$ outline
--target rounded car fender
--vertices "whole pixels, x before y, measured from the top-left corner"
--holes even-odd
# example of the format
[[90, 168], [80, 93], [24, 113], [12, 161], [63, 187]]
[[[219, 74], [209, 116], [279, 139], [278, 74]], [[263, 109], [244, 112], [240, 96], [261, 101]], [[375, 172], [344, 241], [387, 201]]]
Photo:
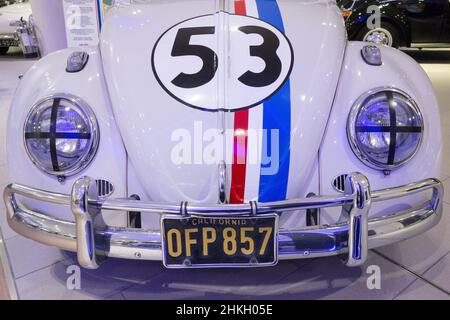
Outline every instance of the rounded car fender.
[[[100, 53], [95, 48], [85, 50], [89, 55], [88, 63], [82, 71], [75, 73], [66, 73], [67, 59], [74, 50], [68, 49], [53, 53], [45, 57], [32, 66], [22, 79], [18, 87], [10, 109], [7, 132], [7, 150], [10, 181], [55, 192], [70, 194], [73, 183], [81, 176], [88, 176], [98, 179], [106, 179], [114, 185], [114, 197], [126, 197], [126, 153], [111, 109], [108, 92], [104, 78]], [[44, 98], [60, 94], [69, 94], [80, 98], [91, 107], [98, 121], [100, 133], [100, 140], [99, 147], [94, 159], [88, 167], [78, 174], [66, 178], [64, 182], [59, 182], [57, 178], [49, 175], [38, 169], [31, 161], [26, 152], [24, 144], [24, 124], [32, 106]], [[38, 209], [46, 209], [46, 212], [53, 212], [55, 216], [74, 219], [68, 207], [63, 213], [59, 207], [57, 212], [48, 208], [42, 208], [43, 204], [39, 203], [33, 203], [28, 205]], [[124, 226], [126, 217], [115, 214], [115, 217], [106, 217], [106, 222], [112, 225]]]
[[[320, 152], [320, 160], [321, 194], [337, 194], [332, 185], [335, 177], [353, 172], [360, 172], [366, 175], [370, 181], [372, 190], [376, 190], [398, 186], [429, 178], [441, 178], [442, 139], [439, 108], [432, 84], [427, 75], [420, 65], [410, 57], [401, 51], [384, 46], [378, 46], [381, 51], [383, 62], [382, 66], [371, 66], [364, 61], [361, 54], [361, 50], [366, 44], [362, 42], [349, 42], [336, 96]], [[381, 171], [369, 168], [356, 157], [351, 148], [347, 136], [347, 124], [350, 111], [355, 103], [361, 96], [369, 91], [381, 87], [400, 89], [414, 99], [421, 111], [424, 122], [424, 134], [421, 146], [414, 158], [406, 164], [387, 175]], [[390, 214], [390, 209], [399, 210], [405, 206], [409, 207], [423, 200], [420, 194], [411, 198], [406, 198], [400, 203], [396, 201], [383, 207], [375, 203], [373, 212], [383, 214]], [[328, 217], [335, 219], [340, 215], [336, 214]], [[334, 210], [325, 210], [330, 213]]]

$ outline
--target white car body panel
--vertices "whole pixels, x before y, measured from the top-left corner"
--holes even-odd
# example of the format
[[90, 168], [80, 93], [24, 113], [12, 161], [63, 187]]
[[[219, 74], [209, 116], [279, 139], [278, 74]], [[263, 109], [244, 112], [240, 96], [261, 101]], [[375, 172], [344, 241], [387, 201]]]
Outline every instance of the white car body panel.
[[[98, 152], [91, 166], [81, 173], [85, 175], [90, 175], [99, 179], [106, 179], [114, 184], [115, 188], [114, 194], [119, 197], [125, 197], [127, 193], [126, 186], [126, 153], [111, 110], [105, 82], [99, 52], [95, 49], [89, 50], [90, 62], [83, 71], [83, 73], [69, 74], [65, 72], [68, 55], [75, 50], [66, 50], [51, 54], [36, 63], [24, 76], [16, 92], [9, 115], [8, 124], [7, 151], [9, 167], [8, 171], [12, 180], [25, 184], [39, 186], [55, 192], [70, 193], [77, 176], [67, 177], [64, 183], [59, 183], [57, 179], [42, 172], [30, 161], [26, 152], [22, 138], [17, 136], [16, 132], [23, 132], [25, 120], [31, 107], [44, 97], [50, 96], [56, 93], [68, 93], [80, 97], [94, 109], [99, 123], [101, 140]], [[126, 222], [125, 216], [116, 214], [107, 216], [105, 220], [113, 225], [123, 226]], [[72, 214], [69, 207], [64, 210], [49, 207], [48, 211], [62, 218], [70, 218]], [[26, 203], [31, 207], [37, 206], [42, 207], [42, 203]]]
[[[346, 57], [334, 106], [320, 152], [321, 194], [337, 194], [332, 186], [332, 182], [335, 177], [342, 174], [355, 171], [364, 172], [371, 182], [373, 190], [378, 190], [392, 187], [393, 184], [401, 185], [424, 179], [431, 176], [441, 177], [442, 147], [442, 139], [439, 107], [430, 81], [426, 73], [412, 58], [397, 50], [384, 46], [379, 46], [383, 59], [383, 65], [379, 67], [369, 66], [360, 58], [360, 52], [365, 43], [359, 42], [350, 42], [346, 51]], [[387, 177], [383, 172], [369, 168], [360, 161], [353, 153], [347, 139], [346, 127], [350, 110], [356, 101], [363, 94], [378, 87], [393, 87], [408, 93], [418, 104], [422, 112], [424, 123], [424, 136], [420, 151], [412, 160], [398, 170], [394, 170]], [[403, 208], [410, 208], [427, 197], [423, 195], [418, 195], [411, 198], [402, 199], [400, 204], [398, 200], [390, 203], [374, 204], [373, 209], [381, 216]], [[331, 209], [322, 210], [323, 223], [328, 223], [336, 221], [340, 214], [339, 210]], [[330, 161], [330, 159], [339, 159], [339, 161]]]
[[[82, 175], [106, 179], [114, 183], [116, 199], [138, 193], [143, 200], [173, 202], [218, 203], [218, 164], [176, 165], [170, 160], [174, 144], [171, 137], [174, 130], [183, 128], [194, 135], [195, 122], [202, 121], [203, 130], [222, 128], [221, 113], [193, 109], [174, 99], [158, 83], [151, 66], [152, 49], [162, 34], [184, 20], [218, 11], [215, 1], [152, 1], [147, 4], [115, 7], [109, 12], [104, 25], [100, 48], [85, 49], [90, 55], [89, 63], [81, 73], [70, 74], [65, 71], [67, 58], [73, 50], [63, 50], [43, 58], [24, 76], [13, 102], [8, 123], [8, 158], [11, 181], [55, 192], [70, 193], [71, 184]], [[375, 189], [397, 186], [429, 177], [440, 177], [440, 160], [442, 152], [438, 106], [429, 80], [423, 70], [406, 55], [393, 49], [381, 48], [384, 65], [380, 67], [369, 66], [361, 59], [361, 48], [363, 44], [347, 42], [343, 20], [334, 1], [300, 1], [278, 0], [286, 33], [293, 47], [295, 58], [290, 80], [290, 138], [286, 193], [281, 200], [306, 197], [309, 192], [320, 194], [336, 194], [331, 185], [333, 178], [339, 174], [360, 171], [368, 176]], [[403, 90], [416, 99], [425, 119], [425, 136], [423, 145], [414, 159], [410, 163], [386, 176], [365, 166], [355, 157], [348, 144], [346, 129], [348, 113], [355, 100], [367, 91], [380, 86], [393, 86]], [[100, 123], [101, 141], [97, 156], [90, 166], [78, 176], [69, 177], [64, 184], [38, 170], [28, 158], [22, 141], [25, 118], [32, 106], [41, 99], [56, 93], [68, 93], [80, 97], [92, 107]], [[261, 162], [247, 165], [244, 201], [261, 200], [259, 196]], [[262, 129], [262, 105], [249, 110], [249, 128]], [[282, 217], [282, 228], [288, 228], [305, 224], [305, 220], [294, 213]], [[225, 129], [235, 129], [235, 113], [223, 113]], [[339, 217], [333, 210], [323, 210], [323, 222], [336, 222]], [[159, 230], [159, 217], [144, 216], [144, 224]], [[115, 225], [126, 225], [124, 215], [106, 218], [108, 223]], [[216, 49], [226, 56], [227, 38], [222, 36]], [[62, 212], [50, 207], [52, 215], [68, 218], [72, 215], [69, 210]], [[254, 0], [247, 0], [249, 15], [258, 15]], [[262, 65], [255, 60], [245, 58], [245, 66], [256, 69]], [[216, 92], [207, 91], [203, 94], [217, 94], [217, 100], [224, 99], [224, 93], [218, 83]], [[229, 197], [231, 185], [232, 166], [227, 166], [227, 186]], [[226, 10], [234, 13], [233, 1], [226, 1]], [[46, 211], [42, 204], [31, 202], [30, 206]], [[414, 196], [407, 204], [421, 201], [421, 196]]]
[[[218, 10], [214, 1], [176, 2], [166, 1], [154, 6], [148, 4], [114, 8], [110, 12], [103, 29], [101, 47], [105, 72], [116, 118], [132, 162], [149, 199], [164, 201], [178, 201], [183, 198], [188, 201], [213, 203], [218, 201], [218, 192], [210, 186], [217, 185], [218, 163], [207, 165], [175, 165], [171, 160], [171, 153], [175, 144], [170, 137], [174, 130], [183, 129], [193, 133], [196, 122], [201, 121], [204, 131], [217, 128], [221, 114], [196, 110], [177, 101], [163, 90], [155, 78], [150, 65], [150, 55], [160, 36], [179, 22], [193, 17], [212, 14]], [[286, 197], [304, 197], [310, 191], [306, 189], [317, 154], [333, 100], [338, 80], [345, 47], [345, 27], [335, 4], [323, 2], [279, 1], [286, 33], [295, 53], [295, 64], [290, 76], [291, 92], [291, 124], [292, 132], [289, 163], [290, 167]], [[230, 68], [237, 64], [251, 70], [261, 68], [259, 59], [245, 58], [235, 53], [236, 47], [249, 47], [248, 43], [242, 42], [225, 45], [227, 53], [231, 58]], [[258, 200], [259, 172], [247, 178], [246, 201]], [[249, 110], [250, 120], [256, 129], [262, 129], [263, 106], [259, 105]], [[200, 99], [220, 89], [220, 65], [212, 87], [200, 90]], [[216, 38], [212, 37], [209, 44], [218, 53], [221, 49], [214, 42], [227, 43], [227, 30]], [[234, 126], [234, 113], [226, 113], [225, 118], [225, 129], [232, 130]], [[196, 66], [187, 72], [195, 72], [199, 58], [180, 58], [184, 64]], [[248, 165], [247, 176], [262, 167], [259, 163]], [[211, 26], [215, 22], [219, 29], [221, 17], [211, 16]], [[236, 28], [228, 20], [223, 28], [230, 30]], [[216, 104], [221, 105], [220, 99], [223, 92], [215, 95]], [[168, 69], [181, 67], [174, 64], [163, 65]], [[198, 37], [191, 40], [196, 43], [207, 41]], [[228, 1], [229, 11], [233, 12], [233, 1]], [[227, 165], [228, 177], [232, 176], [231, 165]], [[297, 30], [311, 30], [306, 33]], [[227, 149], [228, 154], [234, 150]], [[246, 2], [254, 4], [254, 0]]]

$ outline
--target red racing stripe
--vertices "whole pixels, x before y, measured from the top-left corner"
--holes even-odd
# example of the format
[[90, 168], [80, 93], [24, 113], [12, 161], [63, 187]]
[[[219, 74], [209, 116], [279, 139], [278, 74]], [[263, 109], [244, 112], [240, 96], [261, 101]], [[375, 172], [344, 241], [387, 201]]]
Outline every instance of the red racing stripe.
[[[246, 169], [248, 140], [249, 110], [244, 110], [235, 113], [234, 136], [234, 146], [233, 150], [234, 154], [233, 159], [231, 183], [230, 198], [230, 204], [244, 204], [246, 176]], [[235, 0], [235, 14], [240, 15], [246, 15], [246, 5], [245, 0]]]
[[235, 0], [235, 14], [240, 15], [246, 15], [246, 5], [245, 0]]

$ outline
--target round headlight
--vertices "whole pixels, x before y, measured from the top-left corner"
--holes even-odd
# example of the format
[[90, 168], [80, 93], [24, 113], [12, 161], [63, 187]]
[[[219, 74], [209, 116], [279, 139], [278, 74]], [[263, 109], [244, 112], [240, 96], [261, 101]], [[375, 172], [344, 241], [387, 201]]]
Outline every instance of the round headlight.
[[33, 106], [27, 117], [24, 130], [25, 148], [30, 158], [37, 167], [46, 173], [57, 176], [70, 176], [78, 173], [86, 167], [91, 162], [95, 155], [99, 144], [99, 130], [97, 121], [91, 108], [77, 97], [66, 95], [56, 95], [42, 100]]
[[356, 156], [369, 167], [380, 170], [387, 171], [400, 167], [412, 159], [419, 149], [422, 140], [424, 127], [422, 115], [415, 101], [405, 93], [397, 89], [389, 89], [383, 88], [371, 91], [363, 95], [356, 103], [349, 116], [347, 131], [349, 141], [352, 149]]

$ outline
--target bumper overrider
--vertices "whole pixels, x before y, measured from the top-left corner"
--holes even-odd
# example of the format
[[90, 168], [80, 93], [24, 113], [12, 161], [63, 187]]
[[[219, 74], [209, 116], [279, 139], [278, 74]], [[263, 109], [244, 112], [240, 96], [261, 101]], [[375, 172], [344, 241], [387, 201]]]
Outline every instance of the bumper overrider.
[[[128, 199], [102, 199], [98, 197], [95, 180], [88, 177], [81, 178], [74, 183], [71, 195], [54, 193], [16, 184], [5, 187], [4, 196], [10, 227], [19, 234], [41, 243], [77, 253], [78, 261], [83, 268], [96, 269], [108, 257], [141, 260], [163, 260], [163, 248], [161, 231], [125, 228], [110, 227], [103, 223], [101, 217], [102, 210], [137, 212], [144, 214], [175, 215], [182, 217], [249, 217], [273, 213], [278, 213], [334, 207], [342, 207], [342, 223], [294, 229], [280, 229], [277, 234], [278, 246], [278, 257], [282, 260], [312, 258], [341, 255], [349, 267], [362, 265], [367, 260], [368, 250], [398, 242], [418, 235], [430, 229], [440, 221], [442, 213], [443, 185], [438, 179], [429, 179], [398, 187], [372, 192], [367, 178], [363, 174], [355, 173], [347, 176], [345, 193], [337, 196], [321, 196], [270, 203], [253, 203], [238, 205], [215, 204], [211, 205], [185, 203], [171, 204], [139, 201]], [[428, 191], [431, 195], [429, 200], [417, 207], [382, 218], [368, 219], [372, 203], [397, 199]], [[19, 197], [41, 201], [47, 203], [70, 207], [76, 221], [62, 220], [44, 213], [31, 210], [20, 203]]]

